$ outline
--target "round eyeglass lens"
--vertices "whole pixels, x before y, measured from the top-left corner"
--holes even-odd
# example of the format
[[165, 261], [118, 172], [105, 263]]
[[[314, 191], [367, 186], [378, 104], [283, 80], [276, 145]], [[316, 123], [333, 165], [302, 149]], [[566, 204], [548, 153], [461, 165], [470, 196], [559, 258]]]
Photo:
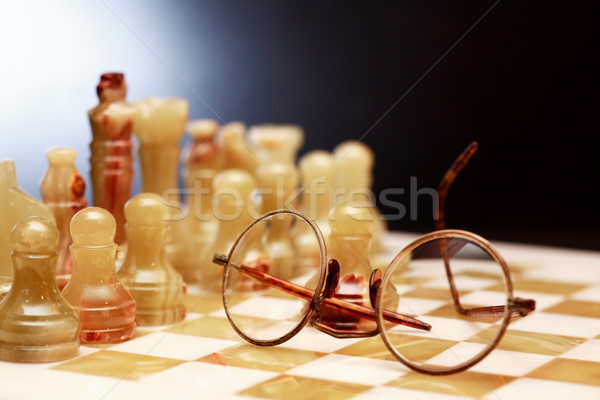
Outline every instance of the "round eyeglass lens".
[[312, 301], [322, 289], [325, 271], [325, 246], [321, 235], [316, 225], [301, 214], [291, 211], [278, 211], [266, 215], [253, 223], [239, 238], [230, 253], [223, 280], [223, 301], [227, 315], [234, 329], [249, 342], [261, 345], [274, 345], [286, 341], [298, 332], [307, 322], [312, 311], [310, 307]]
[[[393, 260], [384, 276], [378, 300], [385, 307], [394, 302], [388, 301], [389, 296], [396, 295], [399, 299], [396, 308], [389, 310], [416, 318], [431, 325], [431, 331], [420, 330], [379, 320], [384, 342], [396, 358], [412, 369], [431, 374], [448, 374], [466, 369], [483, 359], [497, 344], [506, 329], [509, 319], [507, 302], [512, 290], [506, 264], [488, 242], [476, 235], [462, 231], [441, 231], [424, 236], [411, 244]], [[377, 312], [379, 318], [381, 311], [379, 306]]]

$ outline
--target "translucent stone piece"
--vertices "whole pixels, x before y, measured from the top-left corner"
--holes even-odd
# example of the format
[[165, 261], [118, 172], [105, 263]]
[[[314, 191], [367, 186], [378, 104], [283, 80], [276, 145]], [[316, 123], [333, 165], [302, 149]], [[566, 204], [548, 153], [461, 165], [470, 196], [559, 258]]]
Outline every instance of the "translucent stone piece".
[[326, 151], [320, 150], [315, 150], [304, 155], [299, 162], [299, 169], [301, 174], [302, 188], [302, 199], [301, 203], [303, 212], [316, 222], [327, 241], [330, 233], [329, 222], [329, 213], [334, 204], [334, 193], [336, 174], [336, 161], [332, 154]]
[[253, 175], [262, 160], [259, 156], [259, 153], [252, 143], [249, 142], [246, 137], [246, 125], [241, 122], [231, 122], [221, 127], [218, 134], [220, 140], [220, 144], [224, 157], [224, 169], [242, 169]]
[[62, 360], [75, 356], [79, 347], [78, 330], [79, 324], [77, 316], [70, 305], [61, 295], [56, 284], [54, 271], [57, 257], [56, 250], [59, 234], [55, 226], [47, 220], [37, 217], [30, 217], [18, 223], [12, 231], [10, 241], [13, 249], [12, 256], [15, 274], [13, 286], [0, 305], [0, 359], [13, 362], [49, 362]]
[[142, 191], [160, 194], [169, 189], [177, 189], [178, 165], [180, 150], [180, 140], [183, 135], [188, 115], [189, 106], [187, 100], [175, 98], [160, 99], [156, 98], [149, 98], [132, 103], [138, 111], [135, 127], [135, 133], [139, 140], [140, 146], [138, 153], [141, 165], [142, 179]]
[[135, 132], [140, 142], [138, 153], [140, 162], [142, 179], [142, 192], [158, 194], [178, 207], [168, 208], [171, 212], [169, 227], [171, 233], [165, 249], [169, 262], [179, 271], [188, 272], [197, 268], [197, 259], [189, 224], [186, 218], [185, 207], [179, 203], [181, 191], [179, 190], [178, 177], [180, 150], [180, 141], [184, 133], [188, 115], [189, 104], [187, 100], [176, 98], [149, 98], [133, 102], [138, 111], [135, 128]]
[[[259, 190], [262, 195], [262, 214], [279, 209], [295, 209], [297, 195], [296, 191], [299, 179], [297, 170], [291, 162], [268, 161], [260, 165], [256, 171], [256, 176]], [[296, 253], [293, 242], [293, 238], [291, 234], [292, 229], [293, 215], [272, 219], [268, 237], [265, 244], [265, 250], [270, 256], [276, 269], [270, 272], [281, 278], [288, 279], [296, 275], [294, 269], [297, 263]]]
[[140, 325], [159, 325], [172, 324], [184, 318], [186, 311], [183, 303], [185, 296], [185, 285], [181, 276], [167, 260], [165, 252], [165, 244], [167, 232], [167, 220], [170, 214], [168, 207], [164, 204], [160, 196], [152, 193], [143, 193], [135, 196], [128, 201], [125, 206], [125, 212], [127, 223], [126, 227], [128, 238], [128, 251], [123, 264], [118, 273], [120, 279], [133, 296], [137, 304], [136, 322]]
[[54, 216], [52, 211], [49, 206], [29, 195], [17, 186], [17, 182], [14, 161], [9, 159], [0, 159], [0, 298], [1, 300], [11, 287], [13, 275], [13, 267], [12, 260], [10, 255], [11, 249], [9, 240], [11, 231], [16, 224], [23, 219], [29, 216], [39, 216], [47, 220], [54, 222]]
[[[329, 219], [331, 228], [330, 245], [328, 258], [338, 260], [340, 267], [340, 277], [339, 284], [334, 293], [334, 297], [370, 308], [369, 291], [369, 281], [372, 270], [369, 258], [369, 249], [371, 238], [371, 231], [373, 223], [370, 208], [362, 207], [342, 203], [331, 210]], [[355, 317], [333, 310], [325, 309], [321, 316], [324, 324], [338, 330], [373, 330], [377, 328], [375, 322]]]
[[194, 282], [200, 278], [200, 271], [198, 267], [198, 262], [209, 249], [217, 229], [217, 223], [212, 210], [212, 183], [216, 174], [223, 169], [223, 158], [216, 142], [215, 136], [219, 126], [216, 121], [208, 119], [202, 119], [189, 122], [188, 128], [192, 141], [184, 152], [185, 165], [183, 171], [183, 177], [188, 190], [187, 197], [188, 214], [186, 218], [194, 243], [193, 249], [195, 250], [194, 257], [196, 261], [186, 270], [179, 270], [186, 282]]
[[87, 203], [84, 197], [85, 187], [85, 182], [75, 167], [76, 150], [69, 148], [55, 148], [47, 151], [46, 156], [49, 162], [49, 167], [42, 181], [40, 188], [43, 201], [51, 207], [55, 217], [60, 238], [57, 249], [58, 258], [56, 265], [56, 277], [58, 286], [61, 291], [70, 279], [72, 267], [72, 261], [69, 247], [72, 241], [69, 229], [71, 218], [80, 210], [86, 207]]
[[73, 241], [71, 252], [73, 259], [73, 273], [71, 279], [61, 294], [73, 307], [78, 314], [80, 322], [79, 336], [81, 343], [111, 343], [123, 341], [131, 337], [135, 331], [136, 303], [132, 296], [118, 278], [115, 265], [117, 249], [114, 239], [116, 225], [114, 217], [106, 210], [96, 207], [91, 207], [78, 212], [71, 221], [70, 228]]
[[212, 263], [212, 258], [215, 253], [228, 254], [237, 238], [259, 213], [254, 207], [251, 196], [256, 188], [256, 181], [252, 175], [242, 169], [229, 169], [218, 173], [213, 182], [213, 209], [218, 220], [218, 229], [211, 249], [201, 261], [202, 275], [201, 286], [205, 288], [217, 288], [222, 272], [222, 268]]
[[131, 195], [131, 187], [133, 176], [133, 164], [131, 135], [137, 110], [125, 102], [127, 85], [122, 73], [107, 73], [102, 75], [97, 90], [99, 104], [88, 112], [93, 137], [90, 145], [91, 155], [90, 159], [93, 200], [94, 205], [108, 210], [115, 218], [117, 225], [115, 240], [120, 245], [125, 244], [126, 238], [124, 227], [125, 221], [123, 211], [124, 204]]
[[336, 195], [336, 205], [341, 202], [370, 204], [373, 217], [372, 239], [371, 254], [379, 254], [383, 249], [381, 244], [383, 235], [387, 229], [386, 224], [379, 211], [375, 206], [375, 200], [372, 190], [372, 185], [373, 177], [372, 172], [375, 161], [375, 157], [373, 152], [367, 145], [362, 142], [356, 141], [346, 141], [336, 146], [333, 152], [337, 164], [336, 183], [336, 192], [339, 191], [341, 196]]
[[262, 160], [286, 162], [295, 164], [298, 150], [302, 145], [304, 141], [304, 133], [301, 127], [296, 125], [261, 124], [250, 127], [248, 134], [249, 140], [259, 149]]

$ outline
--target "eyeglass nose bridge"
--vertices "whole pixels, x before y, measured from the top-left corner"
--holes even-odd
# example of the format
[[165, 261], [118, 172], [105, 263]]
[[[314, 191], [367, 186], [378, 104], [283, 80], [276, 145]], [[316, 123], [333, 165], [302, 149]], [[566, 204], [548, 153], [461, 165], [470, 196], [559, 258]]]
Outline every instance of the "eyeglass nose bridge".
[[[321, 305], [325, 300], [333, 297], [338, 286], [340, 277], [340, 267], [338, 261], [334, 259], [330, 259], [327, 265], [327, 272], [325, 285], [321, 296], [316, 299], [313, 304], [313, 309], [315, 312], [315, 317], [312, 325], [318, 330], [336, 338], [357, 338], [373, 336], [380, 332], [377, 328], [373, 330], [341, 330], [333, 327], [322, 322], [321, 315]], [[371, 304], [374, 307], [378, 291], [381, 284], [382, 273], [379, 269], [375, 269], [371, 275], [370, 280], [369, 295]]]
[[327, 266], [326, 283], [322, 294], [318, 300], [318, 305], [325, 299], [333, 297], [337, 288], [339, 283], [340, 273], [340, 267], [338, 261], [334, 259], [330, 259]]

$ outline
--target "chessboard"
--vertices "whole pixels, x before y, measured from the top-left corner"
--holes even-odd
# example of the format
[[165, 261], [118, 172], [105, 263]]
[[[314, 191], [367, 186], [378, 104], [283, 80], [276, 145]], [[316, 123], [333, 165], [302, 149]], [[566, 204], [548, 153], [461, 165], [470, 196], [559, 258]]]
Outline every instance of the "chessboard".
[[[481, 362], [465, 372], [447, 376], [430, 376], [411, 371], [393, 358], [379, 337], [356, 339], [336, 339], [307, 326], [297, 336], [277, 347], [260, 347], [244, 342], [231, 327], [225, 315], [221, 298], [215, 294], [203, 294], [192, 285], [189, 289], [186, 304], [188, 311], [186, 319], [172, 326], [145, 328], [139, 327], [133, 339], [119, 344], [82, 346], [76, 358], [49, 364], [23, 364], [0, 362], [0, 399], [168, 399], [208, 398], [231, 399], [379, 399], [383, 398], [428, 399], [459, 399], [470, 398], [493, 399], [600, 399], [600, 252], [580, 251], [536, 246], [494, 243], [509, 263], [516, 296], [536, 299], [536, 311], [511, 323], [499, 346]], [[380, 262], [388, 261], [415, 236], [405, 234], [389, 234], [385, 239], [386, 256]]]

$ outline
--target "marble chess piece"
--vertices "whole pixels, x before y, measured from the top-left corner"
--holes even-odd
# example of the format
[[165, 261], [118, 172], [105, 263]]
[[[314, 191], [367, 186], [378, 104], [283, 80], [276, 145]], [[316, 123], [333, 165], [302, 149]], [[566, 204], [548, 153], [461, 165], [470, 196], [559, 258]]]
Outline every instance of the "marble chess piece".
[[9, 159], [0, 159], [0, 300], [4, 297], [10, 288], [12, 283], [14, 271], [11, 256], [10, 234], [14, 226], [23, 219], [30, 216], [38, 216], [54, 223], [55, 219], [51, 208], [45, 204], [31, 196], [18, 187], [14, 161]]
[[133, 175], [133, 158], [132, 154], [133, 144], [131, 138], [134, 122], [137, 112], [135, 108], [125, 102], [127, 84], [122, 73], [107, 73], [102, 75], [97, 90], [99, 104], [88, 112], [92, 133], [92, 141], [90, 145], [91, 154], [90, 161], [93, 201], [93, 205], [106, 209], [115, 217], [117, 228], [115, 239], [117, 244], [124, 245], [126, 240], [124, 226], [125, 222], [123, 209], [125, 202], [130, 198]]
[[[262, 198], [262, 214], [281, 209], [295, 209], [299, 177], [295, 165], [290, 162], [270, 161], [261, 164], [257, 169], [256, 174], [258, 188]], [[272, 219], [268, 237], [264, 246], [272, 261], [273, 269], [271, 273], [283, 279], [288, 279], [295, 275], [294, 268], [297, 262], [296, 253], [291, 232], [293, 216], [289, 215], [278, 215]]]
[[252, 196], [257, 186], [255, 178], [246, 171], [239, 169], [229, 169], [218, 173], [213, 182], [213, 210], [218, 221], [217, 232], [210, 250], [206, 253], [201, 265], [203, 276], [201, 282], [201, 286], [206, 289], [217, 288], [222, 274], [222, 269], [211, 262], [214, 254], [228, 254], [238, 237], [253, 220], [261, 214], [254, 207]]
[[14, 282], [9, 292], [0, 304], [0, 360], [15, 362], [53, 362], [73, 357], [78, 353], [79, 345], [78, 331], [79, 327], [78, 317], [73, 309], [60, 293], [55, 280], [55, 265], [57, 258], [56, 250], [60, 235], [54, 224], [40, 217], [28, 217], [17, 224], [11, 232], [10, 243], [12, 250], [11, 255], [14, 267]]
[[[216, 142], [216, 134], [219, 126], [216, 121], [208, 119], [191, 121], [188, 125], [188, 130], [192, 141], [184, 152], [184, 163], [183, 176], [187, 190], [186, 195], [188, 209], [187, 220], [193, 238], [195, 251], [194, 258], [198, 260], [203, 259], [211, 244], [217, 229], [217, 223], [212, 208], [212, 183], [216, 174], [223, 169], [223, 155]], [[191, 264], [189, 270], [180, 270], [186, 282], [194, 282], [200, 278], [200, 271], [197, 264]]]
[[167, 258], [165, 250], [167, 237], [167, 219], [170, 215], [169, 210], [159, 195], [152, 193], [141, 193], [131, 198], [125, 205], [126, 227], [129, 247], [123, 264], [117, 273], [120, 279], [135, 299], [137, 306], [136, 320], [139, 325], [164, 325], [176, 323], [185, 317], [186, 311], [183, 303], [185, 298], [186, 288], [181, 276], [170, 263]]
[[142, 179], [142, 193], [154, 193], [161, 196], [173, 206], [168, 208], [171, 213], [169, 220], [170, 235], [165, 250], [170, 263], [178, 270], [186, 274], [196, 268], [196, 260], [193, 240], [186, 216], [188, 212], [187, 208], [181, 201], [178, 180], [179, 161], [181, 148], [180, 142], [185, 130], [189, 108], [188, 100], [176, 98], [148, 98], [132, 103], [138, 111], [135, 127], [135, 133], [140, 143], [138, 154], [140, 162]]
[[71, 279], [62, 292], [63, 297], [67, 300], [78, 314], [80, 325], [79, 336], [81, 343], [115, 343], [129, 339], [135, 333], [136, 304], [134, 298], [120, 281], [116, 271], [117, 246], [114, 242], [116, 223], [114, 217], [106, 210], [96, 207], [91, 207], [80, 211], [71, 220], [70, 229], [73, 240], [71, 251], [73, 259], [73, 271]]
[[379, 211], [375, 206], [375, 200], [372, 190], [372, 185], [373, 177], [372, 172], [375, 160], [373, 152], [367, 145], [361, 142], [349, 140], [342, 143], [335, 147], [333, 154], [337, 164], [336, 181], [336, 204], [343, 202], [351, 203], [370, 204], [371, 211], [373, 216], [372, 245], [371, 250], [372, 254], [378, 254], [383, 250], [382, 243], [382, 238], [387, 229], [386, 224]]
[[80, 210], [86, 207], [87, 203], [84, 197], [85, 187], [85, 182], [75, 167], [76, 150], [71, 148], [55, 148], [47, 151], [46, 156], [49, 163], [49, 167], [45, 174], [40, 186], [40, 190], [44, 203], [50, 206], [53, 211], [60, 237], [57, 249], [58, 257], [56, 265], [56, 277], [58, 286], [61, 291], [70, 279], [72, 267], [72, 261], [69, 247], [72, 242], [69, 228], [72, 217]]

